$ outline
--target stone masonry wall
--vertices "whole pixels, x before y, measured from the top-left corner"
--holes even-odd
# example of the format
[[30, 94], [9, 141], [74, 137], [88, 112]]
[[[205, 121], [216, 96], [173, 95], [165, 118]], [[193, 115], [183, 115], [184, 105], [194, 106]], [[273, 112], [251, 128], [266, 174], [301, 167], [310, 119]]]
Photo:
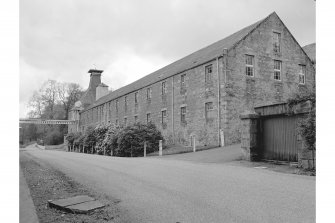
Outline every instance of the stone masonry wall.
[[[197, 145], [219, 145], [218, 139], [217, 90], [217, 81], [218, 80], [216, 59], [207, 63], [191, 69], [185, 72], [173, 76], [166, 79], [108, 102], [104, 104], [81, 113], [81, 132], [89, 125], [95, 126], [104, 123], [109, 123], [116, 124], [117, 120], [120, 125], [124, 125], [124, 119], [127, 118], [127, 124], [131, 124], [135, 122], [135, 115], [139, 122], [146, 123], [147, 115], [149, 112], [151, 120], [162, 132], [167, 144], [175, 144], [190, 145], [190, 139], [191, 135], [195, 135]], [[208, 121], [205, 116], [205, 102], [213, 102], [212, 118]], [[205, 66], [212, 64], [212, 82], [205, 84]], [[186, 107], [186, 123], [181, 123], [181, 107]], [[162, 110], [166, 110], [167, 115], [166, 120], [166, 127], [162, 125]], [[181, 88], [181, 75], [186, 74], [184, 91]], [[147, 88], [152, 88], [152, 97], [150, 101], [147, 100]], [[166, 82], [167, 93], [162, 95], [162, 82]], [[138, 92], [138, 102], [135, 106], [135, 92]], [[125, 96], [127, 97], [127, 110], [125, 107]], [[118, 111], [116, 111], [116, 100], [118, 100]]]
[[[277, 16], [273, 15], [268, 20], [263, 23], [250, 35], [232, 50], [228, 51], [228, 64], [227, 81], [222, 90], [223, 104], [226, 116], [224, 123], [226, 139], [227, 144], [238, 142], [241, 136], [241, 122], [238, 116], [246, 111], [252, 111], [255, 106], [274, 103], [283, 102], [286, 100], [294, 93], [305, 88], [313, 89], [315, 77], [315, 71], [310, 61], [288, 31], [281, 22]], [[246, 76], [246, 66], [245, 55], [254, 55], [254, 77]], [[273, 46], [272, 35], [273, 31], [281, 32], [281, 53], [274, 53]], [[282, 61], [281, 80], [274, 80], [274, 59]], [[299, 64], [306, 65], [306, 85], [299, 85]]]

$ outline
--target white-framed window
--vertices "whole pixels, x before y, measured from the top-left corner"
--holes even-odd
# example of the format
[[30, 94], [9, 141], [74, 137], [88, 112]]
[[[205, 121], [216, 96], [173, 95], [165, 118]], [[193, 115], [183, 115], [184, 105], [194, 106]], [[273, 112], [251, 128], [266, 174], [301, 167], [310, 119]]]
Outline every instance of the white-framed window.
[[124, 103], [125, 111], [127, 111], [127, 96], [125, 96], [124, 99]]
[[147, 113], [146, 116], [147, 125], [151, 120], [151, 113]]
[[135, 92], [134, 97], [135, 104], [138, 104], [138, 92]]
[[299, 84], [305, 84], [306, 72], [306, 66], [304, 65], [299, 65]]
[[181, 77], [181, 79], [180, 84], [181, 84], [180, 88], [180, 92], [181, 94], [185, 94], [186, 92], [186, 74], [182, 74]]
[[181, 108], [181, 123], [186, 123], [186, 106], [182, 107]]
[[281, 35], [279, 32], [273, 32], [273, 51], [276, 53], [280, 53], [281, 49], [280, 50]]
[[147, 100], [151, 100], [152, 96], [152, 90], [149, 86], [149, 88], [147, 88]]
[[211, 63], [209, 66], [208, 64], [205, 68], [205, 83], [212, 83], [213, 79], [212, 77], [213, 73], [213, 67]]
[[214, 109], [213, 106], [213, 102], [209, 102], [205, 103], [206, 112], [207, 111], [212, 111]]
[[163, 125], [166, 124], [167, 114], [167, 110], [163, 110], [162, 112], [161, 110], [161, 120]]
[[274, 80], [281, 80], [281, 74], [282, 62], [278, 60], [274, 60]]
[[212, 119], [214, 114], [213, 102], [208, 102], [206, 103], [205, 104], [205, 114], [206, 122], [208, 122], [208, 120]]
[[246, 63], [246, 75], [249, 76], [253, 77], [254, 75], [254, 56], [250, 55], [245, 55]]
[[119, 105], [119, 101], [117, 99], [115, 102], [115, 107], [117, 113], [118, 111]]
[[163, 81], [162, 84], [161, 88], [162, 87], [161, 91], [162, 90], [162, 92], [161, 92], [163, 96], [164, 95], [167, 93], [166, 82], [167, 81]]
[[112, 102], [110, 102], [109, 105], [109, 110], [108, 108], [109, 112], [109, 116], [108, 116], [110, 121], [111, 117], [112, 117]]

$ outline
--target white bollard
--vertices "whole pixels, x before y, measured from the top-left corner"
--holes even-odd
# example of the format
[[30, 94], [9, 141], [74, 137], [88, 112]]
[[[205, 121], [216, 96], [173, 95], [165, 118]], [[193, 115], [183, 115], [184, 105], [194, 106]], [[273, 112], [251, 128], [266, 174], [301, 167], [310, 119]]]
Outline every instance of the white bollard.
[[193, 152], [196, 152], [195, 137], [196, 136], [192, 136], [193, 150]]
[[159, 156], [162, 156], [162, 140], [159, 140]]
[[144, 157], [146, 157], [146, 149], [147, 145], [145, 140], [144, 145]]

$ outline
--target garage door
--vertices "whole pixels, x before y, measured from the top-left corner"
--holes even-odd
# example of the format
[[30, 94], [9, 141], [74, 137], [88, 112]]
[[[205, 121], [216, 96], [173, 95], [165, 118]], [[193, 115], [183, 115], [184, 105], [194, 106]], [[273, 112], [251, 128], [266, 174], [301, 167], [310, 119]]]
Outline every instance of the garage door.
[[282, 116], [278, 117], [274, 117], [265, 119], [262, 122], [262, 130], [263, 134], [262, 141], [262, 158], [268, 160], [288, 161], [292, 162], [296, 162], [298, 159], [298, 152], [297, 127], [300, 116]]

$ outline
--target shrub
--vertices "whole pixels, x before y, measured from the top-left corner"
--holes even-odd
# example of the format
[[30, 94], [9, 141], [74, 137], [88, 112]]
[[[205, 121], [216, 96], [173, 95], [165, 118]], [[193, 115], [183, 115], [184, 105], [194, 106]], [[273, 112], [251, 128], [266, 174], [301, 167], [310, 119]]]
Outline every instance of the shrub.
[[117, 142], [119, 131], [120, 133], [121, 128], [117, 126], [109, 126], [109, 127], [102, 142], [101, 146], [103, 150], [105, 150], [107, 155], [115, 155], [115, 151], [118, 146]]
[[105, 125], [99, 125], [95, 127], [94, 131], [94, 135], [96, 139], [95, 146], [97, 153], [101, 155], [103, 154], [103, 146], [102, 148], [103, 141], [109, 128], [109, 126]]
[[143, 154], [144, 142], [147, 141], [147, 153], [153, 152], [158, 149], [159, 142], [157, 141], [163, 139], [161, 132], [159, 131], [153, 123], [145, 124], [136, 123], [136, 124], [129, 126], [125, 127], [118, 132], [117, 137], [117, 147], [115, 150], [115, 155], [125, 157], [142, 156]]
[[74, 144], [73, 142], [74, 146], [75, 146], [77, 147], [83, 145], [83, 138], [84, 138], [81, 132], [76, 132], [74, 135]]
[[84, 146], [89, 148], [89, 150], [93, 147], [95, 146], [96, 140], [94, 130], [95, 129], [91, 126], [90, 126], [86, 128], [84, 135], [83, 144]]
[[68, 145], [71, 146], [74, 144], [75, 136], [75, 134], [73, 133], [68, 133], [66, 137], [67, 142], [68, 140]]
[[315, 117], [316, 103], [316, 97], [315, 92], [311, 92], [306, 90], [295, 95], [290, 99], [288, 100], [288, 104], [291, 109], [294, 105], [300, 104], [298, 103], [309, 101], [311, 104], [311, 109], [307, 116], [308, 117], [304, 119], [298, 123], [298, 131], [304, 139], [308, 150], [314, 150], [316, 149], [315, 145], [316, 137], [316, 121]]
[[299, 122], [299, 132], [303, 137], [305, 141], [306, 145], [309, 150], [315, 150], [316, 134], [316, 124], [315, 109], [311, 109], [313, 110], [308, 114], [307, 118]]

